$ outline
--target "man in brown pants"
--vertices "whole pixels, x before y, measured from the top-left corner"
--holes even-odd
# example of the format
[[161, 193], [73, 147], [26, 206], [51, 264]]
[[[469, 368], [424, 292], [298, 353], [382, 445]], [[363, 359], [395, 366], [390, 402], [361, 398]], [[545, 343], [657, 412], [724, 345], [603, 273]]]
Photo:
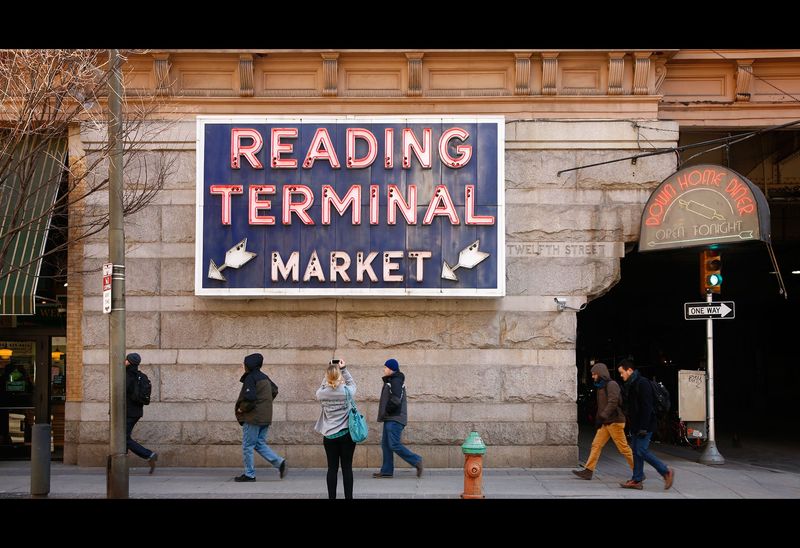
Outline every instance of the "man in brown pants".
[[583, 470], [573, 470], [573, 474], [582, 479], [591, 480], [602, 450], [609, 438], [613, 440], [618, 450], [625, 458], [629, 466], [633, 469], [633, 458], [632, 451], [627, 442], [624, 431], [625, 419], [621, 404], [620, 388], [617, 382], [611, 379], [607, 366], [602, 363], [595, 363], [591, 369], [592, 378], [597, 389], [597, 410], [595, 422], [598, 427], [592, 443], [590, 455]]

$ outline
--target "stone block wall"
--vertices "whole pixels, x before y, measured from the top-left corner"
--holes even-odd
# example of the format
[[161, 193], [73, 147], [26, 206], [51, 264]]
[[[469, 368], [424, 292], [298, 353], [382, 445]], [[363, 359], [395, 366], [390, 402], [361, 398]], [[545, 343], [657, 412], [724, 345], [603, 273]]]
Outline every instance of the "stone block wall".
[[[265, 354], [265, 370], [280, 387], [268, 442], [294, 466], [325, 467], [321, 437], [312, 430], [320, 409], [313, 396], [331, 356], [345, 358], [358, 385], [356, 400], [370, 423], [370, 438], [356, 450], [354, 466], [376, 468], [381, 464], [380, 425], [375, 422], [383, 361], [396, 357], [407, 379], [410, 419], [403, 438], [410, 448], [424, 457], [427, 467], [462, 467], [460, 446], [471, 430], [478, 430], [488, 447], [484, 464], [491, 467], [554, 467], [577, 465], [576, 379], [576, 312], [556, 310], [554, 296], [564, 297], [575, 308], [608, 291], [619, 280], [624, 244], [637, 239], [641, 210], [654, 186], [675, 170], [675, 157], [663, 155], [556, 174], [561, 170], [629, 155], [638, 149], [676, 144], [676, 123], [647, 121], [645, 130], [633, 121], [508, 121], [506, 125], [506, 193], [507, 297], [495, 299], [240, 299], [194, 297], [195, 172], [194, 121], [182, 122], [151, 153], [165, 153], [176, 159], [177, 172], [149, 206], [125, 221], [127, 280], [127, 347], [142, 355], [142, 368], [153, 380], [153, 397], [133, 437], [160, 453], [159, 463], [169, 466], [241, 466], [241, 430], [233, 415], [243, 357], [252, 351]], [[67, 402], [66, 461], [88, 466], [104, 466], [108, 447], [108, 317], [102, 314], [97, 268], [105, 261], [107, 246], [104, 232], [84, 243], [83, 341], [82, 401]], [[105, 198], [99, 193], [88, 206], [102, 210]], [[83, 139], [90, 150], [94, 136], [87, 133]], [[131, 455], [131, 465], [144, 465]]]

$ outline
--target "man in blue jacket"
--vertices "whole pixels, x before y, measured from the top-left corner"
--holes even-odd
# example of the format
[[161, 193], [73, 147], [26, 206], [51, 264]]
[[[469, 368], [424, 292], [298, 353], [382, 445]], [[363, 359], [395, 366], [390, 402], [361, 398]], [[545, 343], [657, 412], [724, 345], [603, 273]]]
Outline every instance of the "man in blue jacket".
[[395, 359], [388, 359], [384, 365], [383, 387], [380, 398], [378, 412], [378, 422], [384, 422], [383, 427], [381, 444], [383, 457], [383, 463], [380, 471], [372, 474], [376, 478], [389, 478], [393, 476], [394, 465], [393, 458], [395, 453], [412, 466], [416, 468], [416, 477], [421, 477], [423, 470], [422, 457], [414, 453], [402, 444], [401, 439], [402, 432], [407, 423], [407, 400], [404, 381], [405, 377], [403, 373], [399, 371], [399, 362]]
[[666, 466], [663, 462], [650, 452], [648, 448], [653, 432], [657, 427], [657, 419], [653, 404], [653, 391], [648, 379], [641, 375], [632, 359], [623, 359], [618, 366], [618, 370], [624, 382], [625, 400], [627, 405], [631, 438], [631, 447], [634, 459], [633, 478], [624, 483], [620, 483], [621, 487], [641, 490], [644, 477], [644, 462], [646, 461], [653, 466], [664, 479], [665, 490], [671, 488], [674, 478], [674, 471]]

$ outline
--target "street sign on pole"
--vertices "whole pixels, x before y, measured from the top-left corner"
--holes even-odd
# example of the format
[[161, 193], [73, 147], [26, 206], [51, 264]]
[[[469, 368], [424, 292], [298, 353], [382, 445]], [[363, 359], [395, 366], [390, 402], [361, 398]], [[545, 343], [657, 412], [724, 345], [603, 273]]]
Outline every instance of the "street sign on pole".
[[103, 266], [103, 313], [106, 314], [111, 312], [112, 276], [113, 263], [105, 263]]
[[684, 303], [684, 312], [686, 320], [717, 319], [731, 319], [735, 318], [735, 307], [733, 301], [721, 301], [717, 302], [694, 302]]

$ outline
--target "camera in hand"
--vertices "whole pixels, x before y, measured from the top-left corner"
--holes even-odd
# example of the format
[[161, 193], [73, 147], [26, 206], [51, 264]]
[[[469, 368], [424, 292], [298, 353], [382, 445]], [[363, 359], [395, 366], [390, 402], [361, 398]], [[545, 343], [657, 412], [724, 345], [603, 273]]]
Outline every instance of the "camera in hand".
[[331, 359], [330, 364], [333, 365], [339, 365], [341, 362], [341, 360], [339, 359]]

